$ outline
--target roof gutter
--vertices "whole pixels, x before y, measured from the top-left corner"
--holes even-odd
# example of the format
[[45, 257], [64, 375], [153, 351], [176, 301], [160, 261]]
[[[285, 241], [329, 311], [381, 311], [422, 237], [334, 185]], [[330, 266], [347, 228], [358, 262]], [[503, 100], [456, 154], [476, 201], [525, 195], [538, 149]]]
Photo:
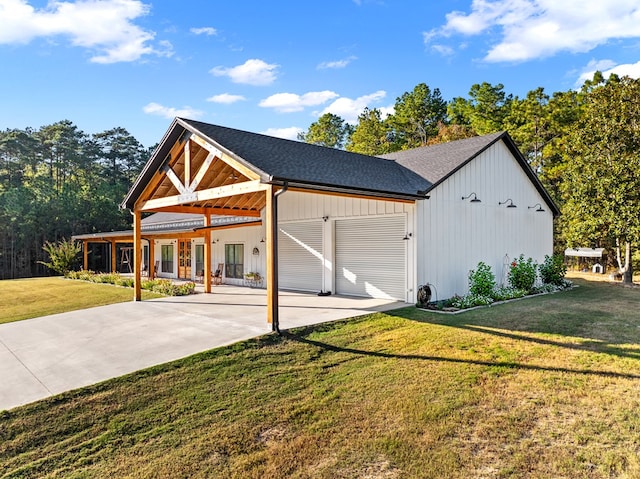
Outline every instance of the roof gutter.
[[400, 193], [344, 187], [334, 185], [299, 181], [272, 177], [269, 181], [270, 184], [281, 186], [286, 184], [289, 187], [333, 193], [353, 195], [360, 195], [380, 198], [381, 200], [388, 199], [416, 201], [414, 200], [428, 199], [429, 197], [426, 190], [417, 191], [415, 194], [407, 193]]

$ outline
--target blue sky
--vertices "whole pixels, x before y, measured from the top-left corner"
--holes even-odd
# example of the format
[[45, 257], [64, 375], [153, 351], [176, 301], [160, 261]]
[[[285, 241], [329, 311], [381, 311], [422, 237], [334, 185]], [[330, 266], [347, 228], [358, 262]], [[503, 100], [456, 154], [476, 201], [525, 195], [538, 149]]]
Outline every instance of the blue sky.
[[466, 95], [474, 82], [504, 83], [505, 91], [520, 96], [540, 86], [548, 93], [576, 88], [597, 69], [640, 77], [640, 3], [636, 0], [430, 0], [220, 1], [65, 0], [53, 1], [0, 0], [0, 129], [38, 127], [68, 118], [86, 133], [97, 133], [118, 125], [125, 128], [147, 147], [159, 141], [175, 115], [291, 139], [324, 112], [336, 113], [352, 123], [365, 106], [391, 112], [395, 99], [421, 82], [440, 90], [446, 100]]

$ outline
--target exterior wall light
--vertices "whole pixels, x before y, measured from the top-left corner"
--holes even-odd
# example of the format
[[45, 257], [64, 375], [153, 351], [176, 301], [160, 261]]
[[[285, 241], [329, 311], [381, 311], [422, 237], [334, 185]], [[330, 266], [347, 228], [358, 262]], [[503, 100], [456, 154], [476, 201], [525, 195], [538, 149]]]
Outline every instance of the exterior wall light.
[[480, 203], [481, 201], [477, 196], [475, 192], [473, 192], [466, 196], [462, 196], [462, 200], [465, 200], [470, 198], [473, 197], [470, 201], [472, 203]]
[[537, 209], [535, 209], [535, 212], [545, 212], [545, 209], [543, 209], [540, 203], [538, 203], [532, 206], [528, 206], [528, 209], [532, 209], [537, 207]]
[[513, 203], [512, 199], [509, 198], [503, 202], [499, 202], [499, 205], [507, 204], [506, 208], [516, 208], [517, 206]]

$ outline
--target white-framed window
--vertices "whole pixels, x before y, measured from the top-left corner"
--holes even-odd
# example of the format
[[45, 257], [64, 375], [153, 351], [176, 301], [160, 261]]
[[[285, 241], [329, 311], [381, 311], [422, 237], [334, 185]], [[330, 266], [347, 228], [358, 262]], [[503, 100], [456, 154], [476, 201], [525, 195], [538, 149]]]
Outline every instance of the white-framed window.
[[173, 258], [174, 256], [174, 248], [173, 244], [168, 244], [164, 245], [161, 245], [161, 271], [165, 273], [174, 273], [174, 266], [173, 268], [174, 262]]
[[204, 274], [204, 244], [195, 244], [195, 261], [196, 275]]
[[242, 279], [244, 274], [244, 244], [225, 244], [225, 276], [228, 278]]

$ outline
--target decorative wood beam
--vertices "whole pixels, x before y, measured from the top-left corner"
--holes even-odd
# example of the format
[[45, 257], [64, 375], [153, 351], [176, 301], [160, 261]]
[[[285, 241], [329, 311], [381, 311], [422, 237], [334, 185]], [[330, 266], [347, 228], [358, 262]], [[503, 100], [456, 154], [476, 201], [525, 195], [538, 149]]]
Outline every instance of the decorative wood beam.
[[256, 221], [249, 222], [243, 223], [239, 223], [221, 226], [219, 225], [214, 225], [199, 227], [194, 229], [194, 232], [199, 232], [207, 230], [229, 229], [242, 227], [255, 226], [260, 226], [262, 223], [261, 219]]
[[190, 185], [192, 190], [196, 190], [202, 180], [208, 171], [211, 164], [216, 157], [214, 153], [210, 152], [203, 163], [200, 167], [193, 181]]
[[[151, 179], [148, 183], [144, 190], [136, 202], [136, 210], [138, 204], [144, 201], [143, 199], [152, 197], [154, 193], [161, 183], [164, 178], [162, 175], [157, 172]], [[173, 164], [180, 155], [182, 144], [177, 140], [172, 147], [168, 156], [172, 159], [166, 164], [170, 165]]]
[[151, 211], [166, 207], [180, 205], [186, 203], [194, 203], [223, 198], [266, 190], [267, 185], [263, 184], [258, 180], [249, 181], [216, 187], [187, 194], [183, 194], [148, 200], [137, 206], [137, 211]]
[[163, 171], [167, 177], [179, 192], [182, 196], [190, 193], [188, 187], [184, 185], [181, 181], [178, 176], [168, 164], [163, 167]]
[[83, 268], [85, 271], [88, 270], [88, 240], [83, 240]]
[[224, 153], [196, 134], [194, 134], [190, 139], [222, 160], [243, 175], [250, 179], [258, 179], [259, 175], [229, 155]]
[[187, 191], [191, 191], [194, 190], [190, 187], [191, 179], [191, 151], [189, 138], [185, 143], [184, 150], [185, 159], [184, 162], [184, 186]]

